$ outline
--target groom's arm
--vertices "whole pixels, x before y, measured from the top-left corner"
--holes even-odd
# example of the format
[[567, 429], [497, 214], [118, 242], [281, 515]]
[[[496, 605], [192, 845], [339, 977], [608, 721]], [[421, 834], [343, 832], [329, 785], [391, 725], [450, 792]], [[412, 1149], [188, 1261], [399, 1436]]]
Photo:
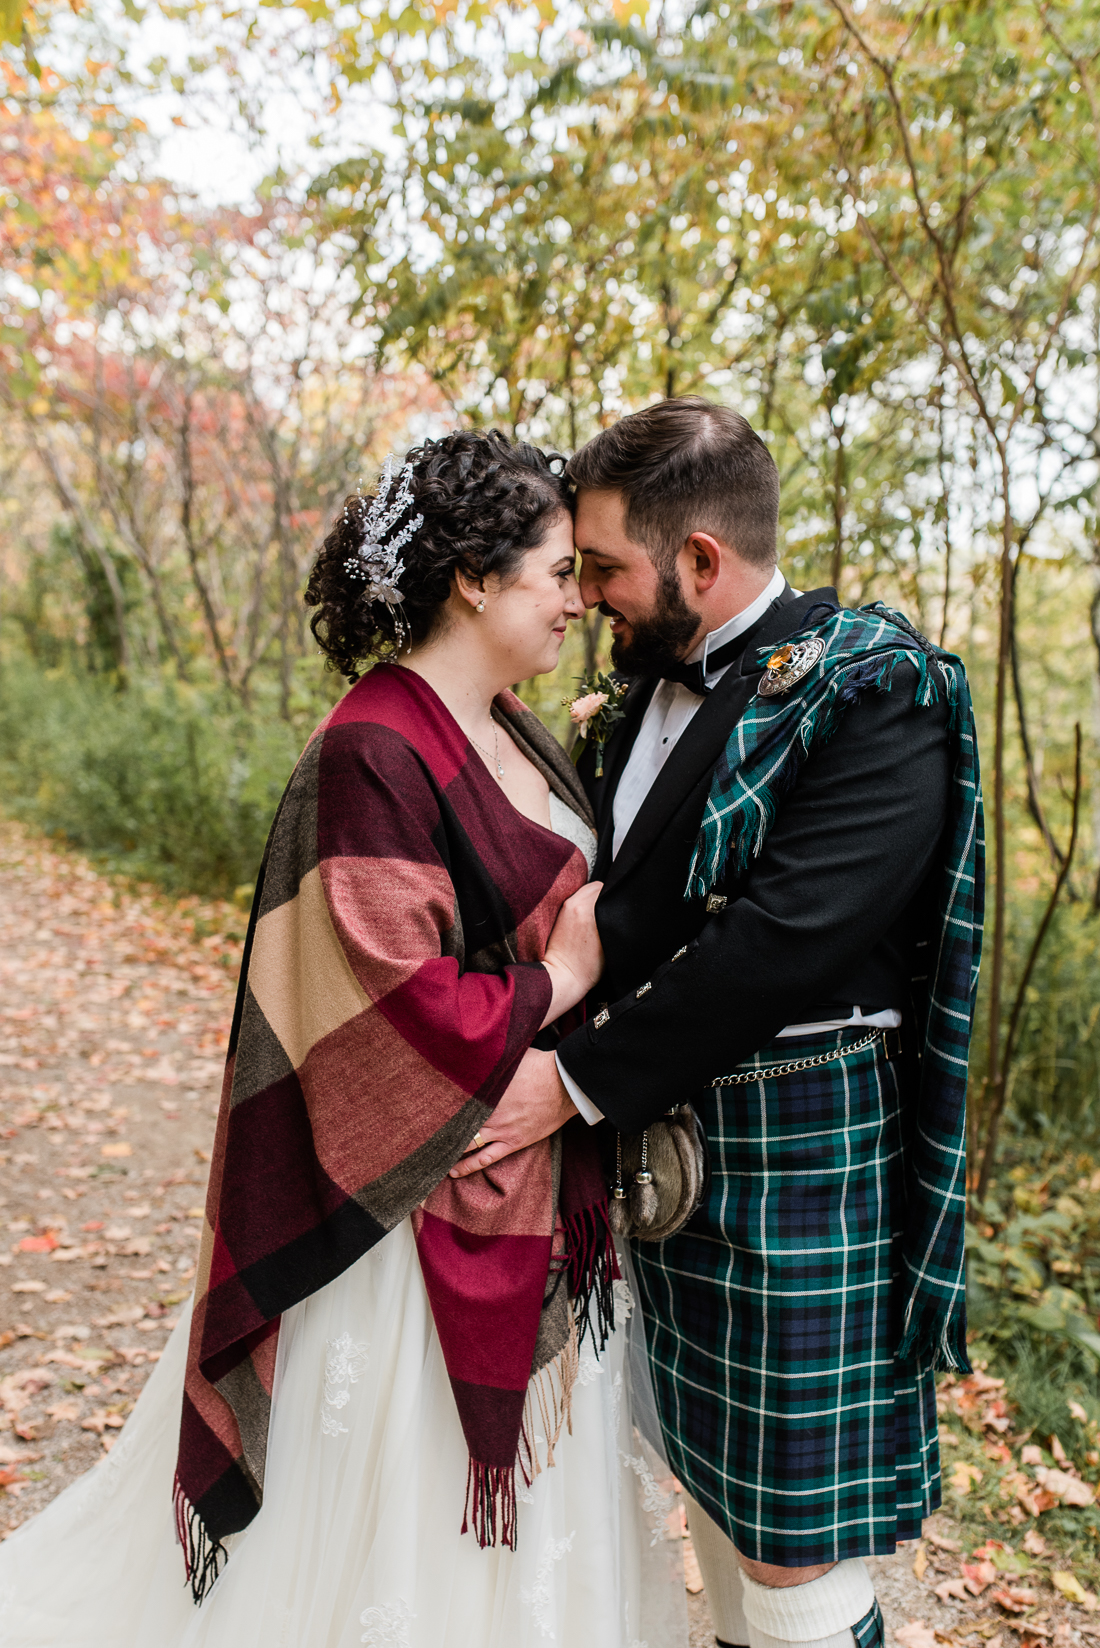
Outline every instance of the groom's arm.
[[892, 693], [870, 695], [847, 713], [832, 741], [809, 758], [792, 793], [782, 801], [764, 848], [727, 909], [711, 918], [684, 955], [656, 970], [650, 983], [622, 998], [563, 1041], [556, 1052], [563, 1069], [607, 1118], [624, 1131], [637, 1131], [772, 1040], [806, 1005], [833, 998], [833, 982], [883, 936], [915, 896], [931, 867], [944, 829], [950, 778], [945, 704], [914, 707], [915, 673], [898, 669]]

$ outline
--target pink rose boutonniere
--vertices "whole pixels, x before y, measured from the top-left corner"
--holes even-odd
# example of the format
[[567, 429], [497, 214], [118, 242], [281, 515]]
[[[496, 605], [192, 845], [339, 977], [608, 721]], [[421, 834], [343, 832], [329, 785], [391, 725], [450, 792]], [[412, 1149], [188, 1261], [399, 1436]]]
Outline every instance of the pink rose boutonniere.
[[599, 672], [590, 680], [581, 678], [579, 691], [574, 697], [562, 699], [563, 705], [569, 709], [570, 719], [582, 737], [594, 740], [596, 747], [596, 778], [603, 777], [603, 758], [604, 746], [612, 726], [625, 715], [619, 701], [626, 695], [627, 685]]

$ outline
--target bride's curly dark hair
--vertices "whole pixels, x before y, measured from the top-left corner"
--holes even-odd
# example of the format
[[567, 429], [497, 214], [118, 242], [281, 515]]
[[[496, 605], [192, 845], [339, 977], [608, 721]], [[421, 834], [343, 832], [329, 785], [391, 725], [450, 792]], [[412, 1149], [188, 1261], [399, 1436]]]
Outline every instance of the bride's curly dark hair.
[[355, 681], [358, 667], [369, 659], [395, 656], [402, 638], [402, 618], [414, 645], [427, 639], [438, 627], [457, 569], [475, 581], [495, 573], [506, 586], [518, 573], [525, 551], [539, 546], [556, 518], [570, 509], [570, 487], [564, 476], [564, 458], [525, 444], [514, 446], [496, 429], [485, 432], [460, 431], [411, 449], [413, 506], [408, 515], [423, 514], [423, 523], [400, 554], [406, 566], [398, 585], [405, 599], [396, 609], [366, 597], [364, 582], [348, 572], [345, 562], [354, 558], [362, 537], [360, 500], [350, 499], [342, 506], [313, 566], [304, 595], [306, 605], [317, 608], [309, 625], [329, 666]]

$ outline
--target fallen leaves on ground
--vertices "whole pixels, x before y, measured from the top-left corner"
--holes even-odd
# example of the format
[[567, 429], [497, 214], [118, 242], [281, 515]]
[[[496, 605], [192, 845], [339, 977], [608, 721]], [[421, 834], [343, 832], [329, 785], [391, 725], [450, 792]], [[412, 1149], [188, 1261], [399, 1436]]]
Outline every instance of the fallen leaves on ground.
[[[0, 1236], [0, 1464], [25, 1478], [0, 1494], [0, 1539], [101, 1456], [121, 1427], [190, 1292], [201, 1227], [186, 1212], [202, 1199], [245, 919], [240, 908], [188, 899], [175, 902], [147, 889], [101, 876], [82, 858], [0, 820], [0, 1158], [6, 1206]], [[42, 1461], [27, 1479], [28, 1460], [5, 1455], [32, 1442]]]

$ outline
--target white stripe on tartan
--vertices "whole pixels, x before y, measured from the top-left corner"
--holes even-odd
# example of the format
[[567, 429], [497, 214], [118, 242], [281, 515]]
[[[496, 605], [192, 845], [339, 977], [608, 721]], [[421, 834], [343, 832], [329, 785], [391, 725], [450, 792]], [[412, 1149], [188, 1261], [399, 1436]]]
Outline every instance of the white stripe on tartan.
[[[731, 1348], [733, 1321], [732, 1311], [727, 1313], [727, 1322], [725, 1340], [724, 1372], [726, 1405], [723, 1458], [729, 1457], [730, 1439], [730, 1427], [734, 1405], [731, 1389], [731, 1378], [733, 1367]], [[721, 1212], [722, 1226], [725, 1227], [730, 1180], [727, 1174], [724, 1178]], [[726, 1289], [728, 1294], [732, 1286], [732, 1270], [734, 1262], [734, 1252], [731, 1248], [726, 1271]], [[724, 1126], [724, 1114], [720, 1102], [718, 1112], [720, 1125]]]
[[[764, 1274], [763, 1332], [758, 1366], [764, 1369], [767, 1365], [768, 1333], [769, 1328], [767, 1287], [769, 1271], [769, 1261], [765, 1212], [768, 1190], [767, 1178], [765, 1172], [765, 1185], [760, 1202], [760, 1223], [759, 1228]], [[762, 1526], [762, 1510], [764, 1467], [765, 1415], [761, 1411], [758, 1429], [757, 1502], [756, 1532], [758, 1537], [764, 1530]], [[758, 1084], [759, 1103], [762, 1123], [760, 1142], [766, 1169], [768, 1139], [765, 1082], [761, 1080]]]
[[[841, 1423], [847, 1343], [846, 1323], [847, 1319], [849, 1254], [846, 1205], [851, 1169], [851, 1142], [849, 1134], [851, 1119], [851, 1097], [847, 1060], [840, 1060], [843, 1082], [844, 1104], [844, 1138], [845, 1158], [839, 1215], [842, 1250], [842, 1294], [839, 1341], [844, 1350], [837, 1372], [837, 1409], [834, 1427], [835, 1442], [834, 1455], [834, 1525], [840, 1521]], [[880, 1110], [881, 1117], [881, 1090], [879, 1090]], [[875, 1064], [877, 1077], [877, 1058]]]
[[[872, 1360], [870, 1356], [855, 1358], [848, 1365], [853, 1372], [860, 1371], [865, 1372], [873, 1367], [885, 1369], [895, 1367], [893, 1355], [880, 1353]], [[816, 1382], [818, 1375], [808, 1371], [789, 1373], [773, 1370], [772, 1376], [775, 1381], [790, 1385], [803, 1381]], [[789, 1413], [787, 1408], [761, 1408], [759, 1404], [739, 1401], [735, 1405], [752, 1414], [764, 1413], [766, 1417], [780, 1418]], [[756, 1361], [748, 1362], [736, 1360], [729, 1365], [744, 1373], [759, 1375], [759, 1365]], [[713, 1393], [713, 1386], [694, 1380], [684, 1380], [691, 1388]], [[826, 1408], [806, 1412], [813, 1417], [827, 1416], [833, 1412], [832, 1404]], [[697, 1355], [717, 1360], [718, 1352], [709, 1353], [696, 1344], [694, 1348]], [[874, 1405], [888, 1407], [893, 1403], [894, 1398], [885, 1396]], [[847, 1406], [852, 1410], [862, 1410], [864, 1403], [860, 1398]], [[798, 1298], [804, 1296], [791, 1293], [782, 1297]]]
[[[875, 1153], [877, 1206], [876, 1211], [876, 1238], [880, 1243], [883, 1239], [882, 1224], [886, 1190], [883, 1182], [881, 1159], [883, 1151], [883, 1137], [886, 1126], [886, 1117], [882, 1099], [881, 1082], [879, 1082], [878, 1092], [879, 1100], [879, 1136], [878, 1147]], [[875, 1354], [879, 1348], [878, 1333], [879, 1317], [875, 1311], [872, 1316], [874, 1327], [872, 1342], [871, 1381], [869, 1401], [873, 1408], [876, 1403], [876, 1376], [879, 1364]], [[868, 1485], [867, 1504], [867, 1518], [873, 1518], [873, 1492]], [[879, 1063], [876, 1058], [876, 1076]], [[895, 1089], [897, 1084], [895, 1076]]]

